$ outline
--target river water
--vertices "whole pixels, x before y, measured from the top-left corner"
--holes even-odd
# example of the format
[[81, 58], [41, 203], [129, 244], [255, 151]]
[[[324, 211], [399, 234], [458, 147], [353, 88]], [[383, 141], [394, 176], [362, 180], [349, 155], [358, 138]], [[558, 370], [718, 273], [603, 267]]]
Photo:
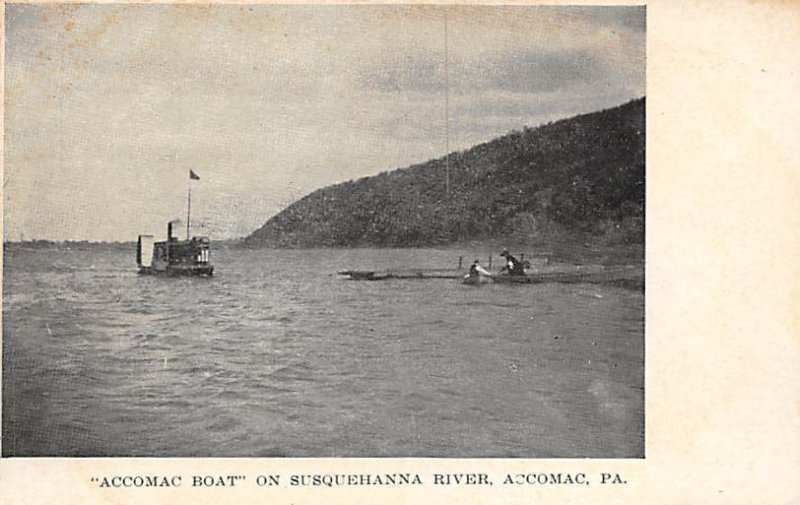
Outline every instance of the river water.
[[644, 457], [644, 294], [640, 291], [600, 285], [561, 284], [465, 286], [452, 279], [354, 282], [335, 275], [340, 270], [414, 266], [453, 267], [460, 253], [446, 250], [213, 250], [216, 275], [210, 279], [137, 276], [134, 251], [104, 248], [67, 249], [22, 249], [12, 246], [5, 251], [3, 310], [3, 448], [4, 456], [365, 457]]

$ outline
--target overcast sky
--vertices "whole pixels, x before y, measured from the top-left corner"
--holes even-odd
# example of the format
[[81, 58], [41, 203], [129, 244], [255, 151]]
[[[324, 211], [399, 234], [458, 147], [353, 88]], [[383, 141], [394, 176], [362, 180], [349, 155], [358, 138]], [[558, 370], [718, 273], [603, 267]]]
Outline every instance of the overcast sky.
[[457, 151], [516, 129], [620, 104], [645, 94], [645, 12], [643, 7], [447, 7], [447, 81], [445, 77], [445, 8], [441, 6], [318, 6], [32, 5], [6, 4], [6, 91], [4, 201], [5, 239], [135, 240], [141, 232], [163, 237], [167, 220], [185, 216], [189, 168], [202, 178], [193, 182], [193, 217], [209, 219], [211, 238], [246, 236], [286, 205], [319, 187], [440, 157], [446, 153], [445, 82], [449, 82], [450, 148]]

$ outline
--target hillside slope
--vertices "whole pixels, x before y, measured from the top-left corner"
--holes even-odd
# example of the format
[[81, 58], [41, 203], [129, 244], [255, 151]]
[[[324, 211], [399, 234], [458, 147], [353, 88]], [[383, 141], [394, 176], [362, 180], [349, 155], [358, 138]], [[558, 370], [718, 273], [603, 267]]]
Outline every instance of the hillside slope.
[[320, 189], [306, 196], [270, 219], [244, 241], [248, 244], [275, 247], [419, 247], [489, 239], [506, 239], [520, 242], [545, 240], [549, 237], [569, 235], [602, 237], [610, 243], [642, 243], [644, 238], [645, 154], [645, 99], [641, 98], [618, 107], [554, 122], [534, 129], [528, 128], [450, 155], [450, 193], [446, 194], [444, 157], [406, 168]]

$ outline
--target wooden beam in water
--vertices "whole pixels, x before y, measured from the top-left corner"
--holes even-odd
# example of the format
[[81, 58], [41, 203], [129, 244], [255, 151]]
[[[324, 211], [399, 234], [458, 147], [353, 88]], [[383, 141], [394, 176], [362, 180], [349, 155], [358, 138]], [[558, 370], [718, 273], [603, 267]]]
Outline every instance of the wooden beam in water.
[[463, 277], [463, 272], [451, 269], [417, 269], [413, 270], [394, 270], [372, 271], [361, 271], [351, 270], [336, 272], [340, 275], [344, 275], [348, 276], [353, 280], [375, 280], [398, 279], [455, 279]]
[[[585, 269], [578, 267], [577, 269], [536, 272], [521, 276], [499, 275], [492, 276], [496, 283], [525, 284], [552, 283], [565, 283], [604, 284], [637, 289], [644, 288], [644, 279], [640, 268], [634, 267], [627, 267], [606, 269], [602, 267], [592, 267]], [[353, 270], [341, 271], [337, 274], [349, 276], [350, 280], [367, 280], [374, 281], [394, 279], [403, 280], [460, 279], [465, 275], [463, 271], [448, 269], [404, 269], [400, 270], [367, 271]]]

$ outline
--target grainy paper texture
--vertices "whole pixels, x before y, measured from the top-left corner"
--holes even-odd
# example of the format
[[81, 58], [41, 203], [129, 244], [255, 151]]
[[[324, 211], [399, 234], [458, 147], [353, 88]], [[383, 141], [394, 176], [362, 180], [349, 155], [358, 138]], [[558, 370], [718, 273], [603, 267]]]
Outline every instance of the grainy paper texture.
[[[796, 135], [800, 113], [797, 48], [800, 7], [794, 2], [652, 2], [647, 4], [647, 87], [646, 458], [621, 460], [430, 459], [132, 459], [44, 458], [0, 460], [0, 497], [4, 503], [320, 503], [341, 504], [376, 503], [631, 503], [786, 504], [800, 501], [799, 405], [800, 360], [798, 248], [800, 176]], [[483, 472], [492, 475], [495, 486], [333, 487], [257, 487], [253, 482], [257, 475], [315, 473], [366, 473], [417, 472], [429, 482], [431, 473]], [[251, 481], [235, 488], [101, 489], [90, 478], [110, 475], [244, 475]], [[596, 482], [602, 472], [623, 475], [626, 484], [579, 486], [498, 486], [506, 473], [584, 472]]]

